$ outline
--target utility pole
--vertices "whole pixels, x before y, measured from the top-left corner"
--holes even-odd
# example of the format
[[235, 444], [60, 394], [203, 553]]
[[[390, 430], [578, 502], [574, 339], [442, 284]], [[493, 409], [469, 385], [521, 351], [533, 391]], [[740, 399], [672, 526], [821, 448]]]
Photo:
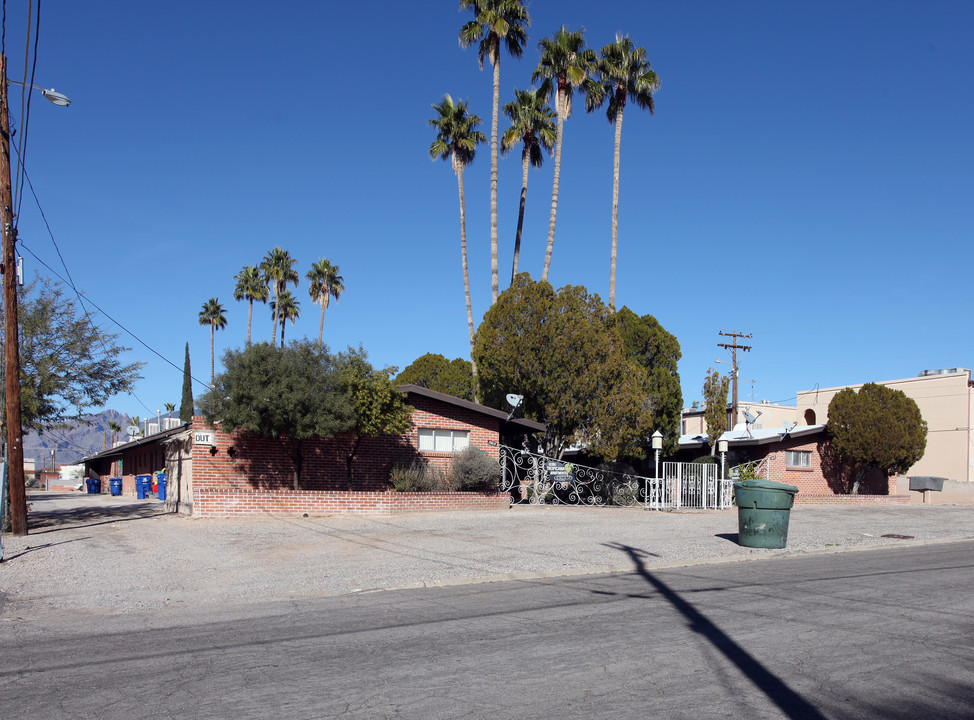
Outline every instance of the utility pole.
[[751, 351], [751, 346], [737, 345], [738, 338], [751, 338], [752, 334], [743, 334], [736, 331], [731, 333], [719, 332], [719, 335], [733, 338], [732, 344], [724, 343], [718, 343], [718, 346], [732, 351], [732, 418], [731, 428], [736, 424], [738, 416], [738, 383], [739, 369], [737, 355], [737, 350], [747, 351]]
[[0, 229], [3, 235], [2, 261], [4, 304], [4, 357], [7, 457], [10, 497], [12, 534], [22, 536], [27, 535], [27, 513], [22, 440], [20, 372], [16, 257], [16, 233], [13, 222], [12, 199], [12, 182], [10, 162], [10, 138], [6, 66], [7, 62], [6, 56], [0, 56]]

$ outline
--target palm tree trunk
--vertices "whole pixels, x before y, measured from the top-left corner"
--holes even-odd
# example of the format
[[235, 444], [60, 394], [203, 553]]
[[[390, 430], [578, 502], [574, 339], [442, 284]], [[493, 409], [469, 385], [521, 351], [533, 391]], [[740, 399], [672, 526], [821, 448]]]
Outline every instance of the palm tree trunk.
[[249, 302], [248, 318], [247, 341], [247, 347], [251, 346], [251, 333], [252, 321], [253, 303], [253, 299], [250, 299]]
[[619, 184], [621, 155], [621, 139], [623, 116], [623, 106], [621, 102], [616, 112], [615, 127], [614, 160], [612, 208], [610, 273], [609, 294], [609, 308], [615, 310], [615, 299], [617, 252]]
[[499, 49], [493, 60], [493, 102], [490, 146], [491, 158], [491, 185], [490, 189], [491, 217], [491, 266], [492, 304], [496, 303], [499, 292], [497, 197], [498, 177], [498, 125], [500, 82], [500, 54]]
[[460, 209], [461, 249], [462, 267], [465, 297], [471, 355], [472, 372], [476, 388], [476, 364], [473, 358], [473, 353], [475, 341], [475, 334], [472, 309], [468, 271], [467, 248], [465, 224], [465, 199], [463, 181], [463, 167], [456, 162], [454, 157], [454, 168], [457, 173]]
[[546, 255], [541, 280], [547, 282], [550, 265], [554, 239], [559, 189], [564, 120], [563, 101], [560, 91], [556, 99], [558, 120], [557, 124], [552, 197]]
[[530, 152], [529, 148], [525, 147], [523, 155], [522, 187], [520, 197], [519, 211], [515, 242], [514, 248], [511, 281], [512, 284], [517, 273], [519, 254], [523, 224], [528, 180]]
[[276, 334], [278, 319], [278, 315], [277, 304], [279, 295], [275, 287], [273, 303], [274, 301], [274, 308], [272, 311], [273, 326], [272, 333], [272, 340], [271, 345], [274, 346], [276, 341]]
[[325, 312], [326, 302], [327, 295], [320, 301], [321, 305], [321, 309], [319, 329], [319, 336], [318, 340], [319, 350], [322, 346], [323, 330], [323, 325]]
[[213, 323], [211, 323], [211, 385], [212, 387], [215, 377], [215, 348], [214, 343], [215, 327]]

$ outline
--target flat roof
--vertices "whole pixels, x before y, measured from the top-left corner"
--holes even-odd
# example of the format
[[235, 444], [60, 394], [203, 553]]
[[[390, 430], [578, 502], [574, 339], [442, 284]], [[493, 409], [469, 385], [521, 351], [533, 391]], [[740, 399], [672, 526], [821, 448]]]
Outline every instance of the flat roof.
[[[724, 432], [718, 439], [726, 440], [729, 446], [762, 445], [782, 440], [786, 437], [795, 438], [818, 434], [824, 431], [826, 426], [822, 424], [818, 425], [798, 426], [790, 430], [783, 427], [750, 429], [750, 435], [742, 424], [738, 424], [734, 430]], [[691, 446], [699, 444], [710, 444], [706, 434], [680, 436], [679, 444], [683, 446]]]

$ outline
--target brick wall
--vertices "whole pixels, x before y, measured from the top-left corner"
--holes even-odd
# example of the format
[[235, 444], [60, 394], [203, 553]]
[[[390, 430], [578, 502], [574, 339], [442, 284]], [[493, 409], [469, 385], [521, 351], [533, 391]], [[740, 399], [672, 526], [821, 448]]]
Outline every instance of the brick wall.
[[450, 453], [419, 452], [418, 429], [444, 429], [465, 431], [469, 432], [469, 443], [483, 450], [494, 459], [499, 459], [499, 438], [500, 420], [477, 412], [414, 394], [410, 392], [407, 397], [407, 403], [415, 408], [412, 418], [412, 428], [405, 437], [418, 454], [429, 463], [448, 471], [452, 457]]
[[[810, 441], [799, 438], [785, 440], [767, 446], [768, 468], [767, 479], [799, 487], [796, 503], [814, 504], [850, 504], [855, 505], [878, 504], [909, 504], [909, 496], [896, 496], [896, 477], [888, 478], [878, 471], [868, 474], [860, 487], [858, 495], [849, 495], [845, 489], [849, 484], [849, 470], [837, 463], [831, 455], [826, 439], [818, 438]], [[810, 467], [787, 467], [787, 451], [802, 451], [810, 453]]]
[[510, 495], [506, 493], [487, 494], [475, 493], [409, 493], [328, 491], [256, 490], [197, 488], [194, 495], [193, 515], [200, 517], [282, 516], [305, 514], [312, 516], [371, 515], [393, 515], [405, 513], [447, 511], [497, 511], [509, 509]]
[[[242, 432], [224, 433], [219, 427], [210, 428], [202, 417], [194, 417], [192, 429], [213, 432], [213, 446], [193, 445], [192, 452], [193, 516], [212, 516], [246, 514], [379, 514], [454, 509], [497, 509], [508, 505], [509, 495], [496, 496], [471, 493], [386, 493], [388, 473], [393, 465], [422, 460], [448, 471], [453, 455], [449, 453], [419, 452], [418, 428], [446, 429], [468, 431], [470, 443], [498, 459], [499, 419], [437, 400], [410, 394], [406, 401], [415, 408], [412, 428], [405, 435], [357, 439], [347, 435], [301, 441], [302, 467], [298, 491], [294, 489], [291, 441], [257, 436]], [[347, 460], [354, 447], [352, 479], [349, 483]]]

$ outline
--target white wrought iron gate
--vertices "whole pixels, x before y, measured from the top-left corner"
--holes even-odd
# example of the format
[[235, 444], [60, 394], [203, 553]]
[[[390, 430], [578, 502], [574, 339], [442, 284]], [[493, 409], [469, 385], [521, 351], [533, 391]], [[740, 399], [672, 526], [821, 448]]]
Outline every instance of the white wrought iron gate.
[[644, 506], [654, 509], [701, 508], [721, 509], [732, 505], [732, 480], [719, 478], [718, 466], [711, 464], [664, 462], [662, 476], [655, 478], [591, 467], [527, 452], [500, 445], [499, 458], [502, 472], [501, 491], [511, 493], [512, 504], [523, 503], [540, 504]]

